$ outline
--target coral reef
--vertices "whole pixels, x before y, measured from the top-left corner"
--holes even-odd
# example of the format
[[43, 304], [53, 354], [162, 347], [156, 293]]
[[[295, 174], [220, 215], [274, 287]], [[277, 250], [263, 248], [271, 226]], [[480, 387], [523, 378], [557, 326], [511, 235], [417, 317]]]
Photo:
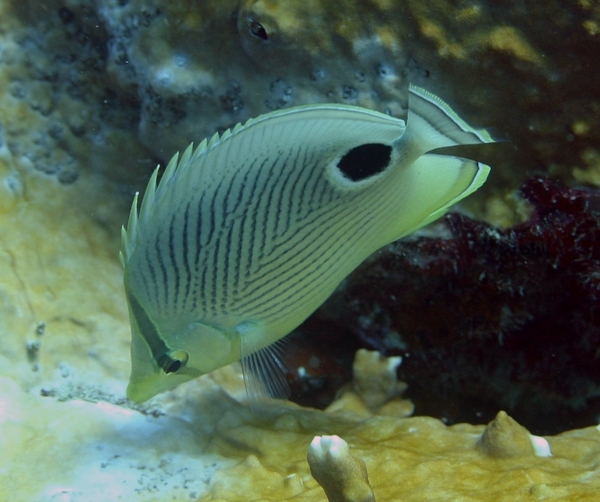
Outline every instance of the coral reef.
[[372, 489], [369, 483], [367, 468], [362, 460], [353, 456], [347, 443], [338, 436], [316, 436], [310, 444], [307, 457], [311, 474], [323, 488], [327, 496], [329, 502], [374, 502], [375, 500]]
[[[323, 500], [323, 490], [311, 476], [306, 454], [314, 435], [343, 436], [355, 456], [366, 463], [373, 492], [379, 501], [439, 499], [512, 500], [516, 497], [596, 499], [598, 489], [596, 473], [600, 451], [597, 428], [568, 432], [547, 439], [555, 456], [546, 458], [528, 454], [499, 458], [482, 453], [478, 446], [486, 428], [462, 424], [449, 427], [438, 420], [426, 417], [406, 418], [379, 415], [404, 387], [395, 379], [398, 358], [386, 359], [370, 352], [357, 354], [351, 390], [360, 398], [360, 389], [375, 389], [380, 398], [359, 409], [382, 406], [366, 415], [355, 407], [333, 406], [334, 413], [303, 409], [287, 404], [275, 406], [268, 421], [258, 420], [249, 408], [231, 397], [243, 395], [243, 385], [239, 370], [231, 367], [183, 386], [137, 410], [123, 399], [129, 359], [126, 310], [121, 291], [121, 276], [115, 251], [118, 244], [111, 220], [94, 211], [67, 211], [76, 200], [80, 209], [91, 203], [97, 210], [111, 206], [110, 190], [97, 192], [99, 180], [85, 175], [74, 185], [55, 193], [57, 184], [28, 171], [4, 155], [2, 233], [3, 300], [0, 393], [0, 499], [15, 502], [34, 500], [115, 500], [119, 498], [160, 501], [164, 499], [232, 502], [264, 499], [315, 502]], [[19, 228], [10, 223], [15, 214], [23, 216]], [[15, 193], [7, 191], [18, 178], [21, 190]]]
[[345, 291], [338, 293], [347, 308], [339, 318], [338, 331], [353, 333], [370, 346], [387, 353], [404, 355], [399, 375], [408, 383], [410, 398], [415, 402], [417, 412], [444, 417], [452, 422], [489, 420], [500, 409], [505, 409], [520, 422], [538, 433], [553, 433], [569, 427], [594, 424], [600, 411], [600, 399], [597, 367], [600, 324], [597, 307], [600, 296], [600, 212], [600, 194], [595, 190], [566, 189], [546, 179], [532, 178], [521, 188], [522, 197], [530, 204], [530, 219], [505, 231], [457, 214], [450, 214], [441, 221], [437, 231], [444, 237], [421, 237], [396, 243], [351, 278]]
[[508, 458], [534, 454], [545, 457], [552, 456], [548, 442], [543, 438], [536, 436], [532, 436], [529, 432], [510, 417], [504, 411], [500, 411], [491, 423], [487, 425], [477, 445], [482, 452], [490, 457], [501, 458]]
[[120, 220], [126, 213], [126, 207], [120, 214], [118, 204], [112, 196], [114, 184], [84, 171], [76, 184], [65, 186], [38, 174], [23, 158], [13, 157], [5, 144], [0, 150], [0, 331], [0, 358], [1, 374], [12, 378], [27, 390], [46, 382], [74, 377], [85, 380], [87, 374], [108, 374], [111, 378], [96, 382], [96, 389], [121, 393], [128, 375], [129, 349], [126, 306], [123, 301], [121, 271], [116, 254], [119, 248], [118, 232]]
[[326, 411], [333, 412], [341, 409], [350, 410], [357, 414], [366, 418], [374, 414], [401, 417], [411, 416], [414, 410], [413, 403], [401, 397], [407, 386], [404, 382], [399, 382], [397, 378], [397, 369], [402, 361], [401, 357], [384, 357], [379, 352], [359, 349], [356, 353], [353, 365], [353, 377], [351, 383], [341, 388], [338, 392], [336, 400], [327, 407]]
[[[365, 0], [209, 0], [201, 2], [186, 0], [56, 0], [21, 2], [9, 0], [0, 3], [0, 174], [0, 501], [74, 500], [323, 501], [323, 489], [311, 475], [307, 455], [313, 437], [338, 435], [368, 470], [372, 492], [379, 501], [556, 499], [590, 501], [598, 499], [600, 444], [598, 428], [591, 427], [544, 438], [533, 436], [596, 423], [600, 408], [597, 376], [600, 200], [597, 190], [569, 189], [536, 177], [525, 184], [521, 201], [503, 197], [535, 173], [545, 173], [570, 184], [600, 185], [600, 97], [598, 92], [600, 9], [592, 0], [484, 2]], [[451, 215], [429, 236], [398, 243], [366, 264], [324, 308], [300, 328], [288, 349], [296, 401], [328, 408], [325, 412], [281, 402], [273, 406], [267, 421], [259, 420], [242, 401], [243, 383], [235, 365], [190, 383], [137, 408], [124, 399], [124, 390], [130, 366], [128, 317], [117, 256], [119, 232], [134, 190], [144, 186], [154, 165], [190, 143], [271, 109], [313, 102], [334, 101], [362, 105], [398, 116], [405, 115], [405, 90], [410, 80], [448, 99], [471, 124], [498, 126], [510, 143], [487, 155], [494, 169], [490, 182], [469, 209], [504, 228], [495, 228], [460, 215]], [[417, 411], [444, 418], [410, 417], [414, 401]], [[351, 361], [362, 344], [392, 357], [362, 351]], [[446, 424], [459, 421], [486, 422], [490, 425]]]
[[139, 110], [134, 109], [135, 99], [129, 94], [112, 92], [105, 71], [107, 33], [102, 27], [97, 15], [91, 8], [84, 8], [85, 15], [77, 17], [65, 6], [57, 2], [40, 3], [3, 2], [0, 8], [2, 17], [0, 71], [4, 92], [1, 101], [1, 134], [12, 156], [28, 168], [66, 185], [75, 183], [84, 170], [99, 175], [110, 174], [111, 178], [123, 182], [149, 171], [155, 162], [148, 150], [138, 142], [137, 125], [139, 121]]
[[[518, 499], [595, 500], [599, 488], [598, 463], [600, 444], [598, 428], [593, 427], [546, 438], [554, 456], [540, 455], [527, 443], [528, 433], [502, 412], [488, 427], [463, 424], [449, 426], [429, 417], [401, 418], [374, 415], [367, 421], [352, 411], [340, 409], [334, 413], [300, 408], [285, 402], [268, 409], [271, 419], [259, 420], [247, 406], [230, 397], [244, 388], [239, 370], [229, 367], [190, 383], [154, 401], [154, 409], [134, 410], [125, 403], [108, 403], [99, 395], [91, 396], [74, 387], [68, 393], [62, 385], [61, 399], [23, 391], [13, 379], [0, 376], [0, 444], [3, 454], [0, 460], [0, 499], [12, 502], [35, 500], [106, 500], [131, 499], [148, 501], [181, 500], [236, 502], [257, 500], [318, 502], [324, 500], [323, 491], [311, 473], [325, 486], [336, 477], [349, 491], [340, 499], [343, 488], [335, 484], [326, 489], [331, 500], [371, 500], [371, 495], [379, 501], [467, 500], [480, 501], [508, 501]], [[320, 449], [313, 443], [314, 437], [337, 434], [346, 441], [320, 444]], [[496, 455], [480, 445], [495, 442], [492, 452], [508, 448], [511, 455]], [[89, 383], [110, 378], [98, 371]], [[520, 448], [513, 448], [514, 435], [521, 436]], [[348, 468], [361, 476], [348, 478]], [[328, 471], [318, 470], [324, 461]]]

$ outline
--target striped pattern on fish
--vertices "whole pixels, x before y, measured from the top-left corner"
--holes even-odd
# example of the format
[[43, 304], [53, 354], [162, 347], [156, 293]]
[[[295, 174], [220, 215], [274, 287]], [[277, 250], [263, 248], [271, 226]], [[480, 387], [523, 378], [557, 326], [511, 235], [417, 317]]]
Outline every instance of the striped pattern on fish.
[[438, 147], [493, 142], [487, 131], [472, 129], [435, 95], [411, 86], [408, 126], [401, 120], [363, 108], [333, 104], [312, 105], [277, 111], [250, 121], [227, 132], [173, 157], [158, 184], [158, 167], [148, 185], [138, 215], [136, 195], [122, 245], [121, 259], [125, 270], [125, 284], [132, 325], [132, 375], [127, 395], [138, 401], [241, 358], [251, 394], [286, 394], [281, 376], [269, 374], [281, 367], [271, 347], [307, 318], [364, 259], [378, 249], [439, 217], [453, 204], [478, 188], [485, 180], [490, 168], [472, 160], [426, 153]]

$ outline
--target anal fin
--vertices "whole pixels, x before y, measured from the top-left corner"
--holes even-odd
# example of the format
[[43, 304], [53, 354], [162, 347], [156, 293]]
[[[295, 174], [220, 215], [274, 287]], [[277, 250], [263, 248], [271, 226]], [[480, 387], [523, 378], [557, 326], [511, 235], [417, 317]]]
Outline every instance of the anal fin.
[[286, 378], [287, 369], [283, 357], [284, 341], [279, 340], [272, 344], [258, 350], [253, 350], [252, 344], [242, 337], [242, 356], [241, 361], [244, 381], [251, 408], [259, 417], [263, 416], [261, 404], [277, 399], [287, 399], [290, 395], [290, 388]]

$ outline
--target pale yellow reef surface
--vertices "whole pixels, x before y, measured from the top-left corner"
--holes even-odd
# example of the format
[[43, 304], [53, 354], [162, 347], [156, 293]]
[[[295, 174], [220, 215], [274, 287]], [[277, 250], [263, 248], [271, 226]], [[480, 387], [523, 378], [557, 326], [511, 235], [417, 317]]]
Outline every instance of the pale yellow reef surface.
[[[398, 398], [404, 387], [391, 377], [399, 361], [382, 359], [368, 353], [358, 354], [354, 386], [328, 413], [284, 404], [273, 409], [273, 418], [261, 423], [235, 396], [241, 395], [241, 379], [232, 367], [163, 395], [142, 411], [129, 408], [122, 400], [128, 372], [128, 324], [116, 254], [115, 222], [105, 215], [114, 200], [109, 186], [85, 174], [69, 188], [30, 172], [4, 149], [0, 160], [0, 270], [2, 298], [0, 324], [0, 501], [156, 500], [245, 501], [325, 501], [325, 494], [310, 474], [306, 456], [313, 436], [336, 434], [347, 441], [354, 456], [365, 462], [377, 501], [460, 500], [464, 501], [565, 500], [594, 500], [600, 487], [600, 431], [593, 427], [548, 438], [553, 457], [537, 457], [527, 442], [528, 434], [504, 417], [489, 435], [502, 445], [477, 446], [485, 427], [462, 424], [449, 427], [435, 419], [376, 415], [380, 412], [403, 416], [411, 412], [411, 404]], [[41, 346], [28, 357], [27, 343], [38, 341]], [[38, 322], [46, 322], [42, 335], [35, 334]]]
[[111, 200], [109, 186], [99, 178], [85, 174], [81, 182], [69, 187], [59, 186], [55, 180], [28, 173], [27, 160], [12, 159], [6, 147], [0, 150], [0, 331], [3, 335], [0, 350], [1, 373], [18, 381], [25, 390], [55, 377], [76, 371], [110, 375], [125, 380], [128, 370], [128, 342], [127, 311], [122, 299], [121, 270], [115, 254], [118, 250], [118, 224], [110, 214], [120, 199]]

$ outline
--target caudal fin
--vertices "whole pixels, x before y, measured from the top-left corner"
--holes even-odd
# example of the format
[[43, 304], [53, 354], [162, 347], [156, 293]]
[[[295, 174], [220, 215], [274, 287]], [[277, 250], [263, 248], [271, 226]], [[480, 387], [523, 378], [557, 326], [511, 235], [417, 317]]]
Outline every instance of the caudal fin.
[[403, 140], [410, 142], [413, 147], [417, 147], [421, 154], [439, 148], [460, 145], [466, 145], [486, 143], [492, 143], [496, 141], [485, 129], [476, 129], [470, 126], [455, 113], [448, 104], [438, 97], [422, 88], [410, 84], [409, 91], [409, 108], [406, 129]]

